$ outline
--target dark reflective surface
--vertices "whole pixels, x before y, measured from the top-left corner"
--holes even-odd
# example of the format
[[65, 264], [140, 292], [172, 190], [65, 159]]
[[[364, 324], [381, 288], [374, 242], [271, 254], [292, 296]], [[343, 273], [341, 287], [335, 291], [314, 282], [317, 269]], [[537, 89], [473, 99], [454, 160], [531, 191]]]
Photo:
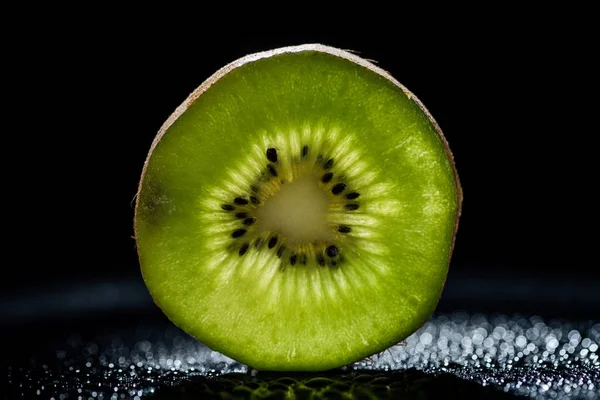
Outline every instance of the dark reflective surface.
[[[437, 314], [406, 341], [368, 359], [339, 370], [314, 374], [257, 372], [205, 347], [172, 325], [152, 303], [142, 286], [136, 295], [135, 284], [126, 282], [119, 284], [96, 284], [68, 298], [80, 300], [70, 310], [67, 303], [61, 305], [64, 315], [38, 319], [28, 314], [14, 315], [19, 308], [13, 299], [11, 317], [5, 310], [2, 328], [5, 334], [9, 396], [63, 399], [180, 398], [278, 398], [324, 398], [432, 398], [497, 397], [521, 395], [536, 398], [574, 398], [597, 399], [600, 380], [600, 322], [587, 319], [543, 317], [527, 314], [476, 313], [463, 311]], [[82, 314], [82, 303], [88, 302], [89, 314]]]

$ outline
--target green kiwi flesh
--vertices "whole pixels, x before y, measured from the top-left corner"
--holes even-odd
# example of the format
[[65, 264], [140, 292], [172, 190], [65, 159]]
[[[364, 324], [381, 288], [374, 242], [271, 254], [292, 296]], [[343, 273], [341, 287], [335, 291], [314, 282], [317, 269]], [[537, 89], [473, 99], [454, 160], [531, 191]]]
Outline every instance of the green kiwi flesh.
[[339, 367], [381, 351], [402, 340], [419, 328], [434, 311], [445, 282], [460, 213], [462, 194], [452, 156], [439, 127], [422, 104], [388, 73], [351, 53], [320, 45], [302, 45], [249, 55], [224, 67], [199, 86], [163, 125], [151, 147], [140, 181], [135, 214], [135, 233], [143, 278], [158, 307], [178, 326], [213, 349], [257, 369], [318, 371]]

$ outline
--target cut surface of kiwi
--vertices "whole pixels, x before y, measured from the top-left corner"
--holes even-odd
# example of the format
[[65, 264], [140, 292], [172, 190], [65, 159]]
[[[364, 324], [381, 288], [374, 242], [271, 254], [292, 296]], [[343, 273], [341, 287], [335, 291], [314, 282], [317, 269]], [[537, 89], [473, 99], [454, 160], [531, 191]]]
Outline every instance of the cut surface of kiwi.
[[135, 213], [135, 233], [143, 277], [157, 305], [180, 328], [217, 351], [259, 370], [326, 370], [354, 362], [397, 343], [418, 329], [434, 311], [446, 278], [461, 208], [462, 194], [452, 156], [439, 127], [422, 104], [388, 73], [351, 53], [321, 45], [300, 45], [249, 55], [222, 68], [195, 90], [164, 124], [153, 143], [142, 173]]

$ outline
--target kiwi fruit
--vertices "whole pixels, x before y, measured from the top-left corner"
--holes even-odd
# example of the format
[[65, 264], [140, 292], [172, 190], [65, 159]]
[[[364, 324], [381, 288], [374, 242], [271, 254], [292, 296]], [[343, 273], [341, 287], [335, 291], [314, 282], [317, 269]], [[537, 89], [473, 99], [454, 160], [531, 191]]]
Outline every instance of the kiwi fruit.
[[222, 68], [200, 85], [167, 120], [156, 137], [145, 162], [137, 196], [134, 229], [143, 278], [155, 302], [173, 323], [216, 351], [259, 370], [318, 371], [343, 366], [383, 350], [407, 337], [422, 325], [434, 311], [445, 283], [461, 208], [462, 194], [451, 151], [438, 125], [419, 100], [385, 71], [350, 52], [315, 44], [276, 49], [244, 57]]

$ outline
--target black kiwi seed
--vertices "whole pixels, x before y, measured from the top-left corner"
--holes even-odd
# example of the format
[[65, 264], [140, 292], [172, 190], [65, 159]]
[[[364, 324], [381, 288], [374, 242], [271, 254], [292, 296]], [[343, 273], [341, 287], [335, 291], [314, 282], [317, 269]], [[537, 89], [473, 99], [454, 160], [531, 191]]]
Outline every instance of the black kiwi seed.
[[252, 217], [245, 219], [243, 222], [244, 225], [249, 225], [247, 226], [254, 224], [254, 223], [256, 220], [256, 218]]
[[254, 196], [250, 196], [250, 201], [254, 204], [259, 204], [259, 202], [258, 198]]
[[245, 212], [239, 212], [235, 214], [235, 217], [240, 219], [244, 219], [248, 217], [248, 214]]
[[292, 266], [296, 264], [297, 260], [297, 256], [298, 255], [294, 254], [290, 257], [290, 263]]
[[266, 155], [267, 159], [272, 162], [275, 163], [277, 162], [277, 152], [275, 148], [269, 148], [268, 150], [267, 148]]
[[324, 165], [324, 169], [326, 170], [330, 169], [333, 165], [334, 160], [331, 157]]
[[256, 239], [256, 240], [254, 244], [255, 248], [259, 249], [262, 245], [263, 241], [261, 238], [260, 238]]
[[269, 165], [268, 163], [267, 168], [269, 172], [272, 176], [277, 177], [278, 175], [278, 174], [275, 168], [270, 164]]
[[345, 209], [349, 211], [357, 210], [359, 208], [359, 204], [354, 203], [350, 203], [345, 205]]
[[239, 229], [237, 230], [236, 230], [230, 235], [234, 238], [238, 238], [242, 236], [246, 233], [246, 230], [244, 229]]
[[309, 149], [308, 145], [304, 145], [302, 149], [302, 157], [305, 158], [307, 157]]
[[244, 255], [247, 251], [249, 247], [249, 245], [248, 243], [244, 243], [240, 248], [238, 253], [240, 257], [241, 256]]
[[232, 211], [236, 208], [232, 205], [228, 204], [224, 204], [220, 207], [224, 210], [227, 211]]
[[343, 183], [337, 183], [332, 189], [332, 193], [335, 195], [337, 195], [344, 191], [344, 190], [346, 187], [347, 186]]
[[279, 247], [276, 254], [277, 254], [278, 258], [281, 258], [285, 250], [285, 246], [280, 246], [282, 247]]
[[352, 193], [348, 193], [346, 196], [347, 199], [352, 200], [357, 198], [361, 195], [359, 193], [355, 192], [350, 192]]
[[248, 204], [248, 200], [244, 198], [240, 197], [238, 197], [234, 199], [234, 203], [238, 204], [239, 205], [246, 205]]
[[341, 233], [348, 233], [352, 231], [353, 230], [349, 227], [345, 225], [341, 225], [338, 227], [338, 231]]
[[334, 245], [331, 245], [326, 248], [326, 253], [328, 257], [332, 258], [336, 256], [339, 252], [338, 248]]
[[301, 256], [300, 254], [300, 261], [299, 259], [300, 264], [305, 265], [306, 265], [307, 261], [307, 257], [306, 254], [302, 254]]
[[320, 254], [317, 254], [316, 258], [318, 263], [320, 266], [324, 266], [325, 265], [325, 261], [324, 257]]
[[274, 247], [277, 243], [277, 237], [271, 237], [268, 243], [268, 248], [270, 249]]
[[331, 172], [327, 172], [329, 173], [324, 174], [321, 179], [323, 183], [328, 183], [333, 178], [333, 174]]

